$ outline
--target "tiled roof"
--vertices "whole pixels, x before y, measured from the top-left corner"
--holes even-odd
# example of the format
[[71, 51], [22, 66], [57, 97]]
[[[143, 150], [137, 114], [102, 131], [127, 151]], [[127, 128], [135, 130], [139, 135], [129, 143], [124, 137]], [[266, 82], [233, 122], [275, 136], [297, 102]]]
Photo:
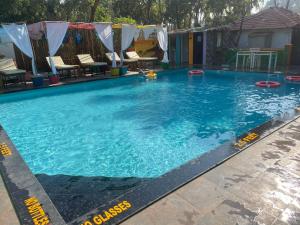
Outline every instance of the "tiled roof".
[[[298, 25], [300, 26], [300, 15], [289, 10], [283, 8], [271, 7], [251, 16], [245, 17], [243, 25], [243, 30], [260, 29], [271, 29], [286, 28], [290, 28], [294, 27]], [[239, 30], [240, 28], [240, 20], [235, 22], [230, 25], [231, 30]]]

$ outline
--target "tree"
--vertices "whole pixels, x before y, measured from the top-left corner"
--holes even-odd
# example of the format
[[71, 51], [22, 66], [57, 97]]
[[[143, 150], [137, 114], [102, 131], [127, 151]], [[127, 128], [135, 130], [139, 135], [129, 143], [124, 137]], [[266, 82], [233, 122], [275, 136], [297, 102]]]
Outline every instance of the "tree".
[[[0, 0], [0, 22], [16, 22], [23, 21], [30, 23], [45, 20], [58, 20], [86, 22], [99, 21], [110, 21], [123, 20], [131, 23], [133, 19], [136, 23], [143, 24], [159, 24], [163, 22], [171, 27], [178, 28], [188, 28], [192, 26], [217, 26], [229, 23], [236, 20], [240, 19], [242, 27], [244, 17], [250, 14], [253, 7], [255, 7], [260, 0], [100, 0], [8, 0]], [[300, 0], [277, 0], [276, 4], [291, 8], [300, 7]], [[268, 0], [270, 5], [275, 0]]]
[[135, 20], [130, 17], [120, 17], [119, 18], [115, 18], [114, 17], [113, 22], [119, 24], [125, 23], [123, 24], [136, 24], [136, 20]]
[[298, 0], [267, 0], [265, 6], [265, 8], [274, 7], [282, 7], [291, 10], [295, 12], [300, 13], [300, 1]]
[[247, 1], [243, 1], [239, 8], [241, 13], [240, 16], [240, 26], [237, 37], [235, 42], [235, 46], [238, 46], [243, 29], [243, 26], [245, 18], [248, 15], [250, 15], [252, 8], [260, 6], [259, 5], [260, 1], [258, 0], [245, 0]]
[[289, 9], [290, 1], [291, 0], [287, 0], [286, 7], [286, 9]]
[[44, 0], [9, 0], [11, 1], [4, 0], [0, 0], [0, 22], [26, 22], [31, 23], [36, 21], [40, 18], [45, 19], [46, 17], [47, 6], [45, 6], [45, 4]]
[[90, 20], [88, 21], [93, 22], [95, 19], [95, 14], [100, 2], [100, 0], [95, 0], [94, 3], [94, 5], [93, 3], [91, 9]]
[[166, 21], [175, 25], [175, 28], [180, 29], [186, 27], [190, 27], [190, 21], [189, 17], [192, 7], [192, 2], [189, 0], [184, 1], [180, 0], [166, 0], [166, 8], [165, 17]]

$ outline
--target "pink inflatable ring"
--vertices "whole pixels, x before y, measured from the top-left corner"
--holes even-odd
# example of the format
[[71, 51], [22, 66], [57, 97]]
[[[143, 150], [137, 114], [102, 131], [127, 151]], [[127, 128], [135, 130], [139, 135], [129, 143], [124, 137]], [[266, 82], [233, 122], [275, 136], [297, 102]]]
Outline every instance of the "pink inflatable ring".
[[190, 76], [191, 75], [203, 75], [204, 73], [204, 71], [202, 70], [192, 70], [188, 72]]
[[281, 84], [279, 82], [271, 81], [260, 81], [256, 83], [256, 86], [261, 87], [272, 88], [276, 88], [280, 86]]
[[293, 81], [300, 82], [300, 76], [288, 76], [287, 75], [286, 80], [290, 81]]

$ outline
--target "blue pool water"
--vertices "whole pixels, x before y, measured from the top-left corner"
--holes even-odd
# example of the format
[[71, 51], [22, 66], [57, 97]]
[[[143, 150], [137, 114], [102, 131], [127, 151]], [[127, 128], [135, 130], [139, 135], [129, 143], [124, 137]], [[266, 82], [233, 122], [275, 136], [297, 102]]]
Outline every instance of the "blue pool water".
[[[300, 85], [294, 84], [285, 84], [276, 89], [262, 89], [255, 86], [256, 81], [268, 79], [266, 74], [207, 71], [204, 77], [187, 77], [187, 69], [159, 74], [157, 81], [146, 81], [139, 77], [133, 77], [84, 83], [53, 88], [8, 94], [0, 96], [0, 122], [14, 143], [34, 174], [54, 175], [58, 174], [69, 175], [119, 177], [157, 177], [199, 156], [265, 122], [276, 116], [291, 112], [295, 106], [299, 105]], [[284, 83], [283, 78], [272, 78], [278, 80]]]

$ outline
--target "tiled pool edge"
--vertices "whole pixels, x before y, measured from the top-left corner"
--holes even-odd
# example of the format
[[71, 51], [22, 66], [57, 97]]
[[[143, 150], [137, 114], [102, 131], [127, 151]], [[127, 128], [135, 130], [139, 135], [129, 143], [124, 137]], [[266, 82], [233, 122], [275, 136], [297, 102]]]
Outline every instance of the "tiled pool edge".
[[[227, 143], [212, 151], [203, 155], [196, 159], [191, 161], [180, 167], [136, 189], [135, 191], [127, 193], [112, 201], [108, 204], [78, 218], [67, 224], [72, 225], [82, 224], [85, 225], [94, 225], [93, 218], [101, 219], [100, 215], [103, 219], [103, 213], [113, 207], [125, 202], [130, 203], [130, 207], [127, 207], [124, 211], [117, 216], [110, 219], [102, 224], [113, 224], [120, 223], [169, 194], [231, 158], [242, 151], [286, 125], [299, 118], [299, 111], [291, 120], [272, 120], [252, 130], [237, 139], [241, 139], [251, 132], [259, 134], [260, 138], [246, 145], [241, 149], [236, 149], [232, 143]], [[0, 171], [20, 220], [21, 224], [33, 224], [32, 219], [25, 205], [24, 200], [35, 196], [41, 204], [42, 208], [49, 217], [52, 225], [62, 225], [66, 224], [57, 211], [55, 207], [42, 187], [23, 160], [5, 132], [0, 125], [0, 143], [6, 143], [13, 153], [9, 156], [5, 157], [0, 154]]]
[[118, 224], [128, 219], [144, 209], [189, 183], [233, 157], [246, 149], [292, 122], [300, 118], [300, 112], [296, 110], [292, 119], [273, 119], [251, 130], [247, 133], [235, 139], [239, 140], [247, 136], [252, 132], [259, 134], [259, 138], [247, 144], [242, 148], [238, 149], [231, 143], [227, 143], [193, 160], [188, 162], [182, 166], [173, 170], [170, 172], [146, 184], [139, 187], [132, 192], [127, 193], [112, 201], [106, 206], [97, 208], [73, 221], [67, 224], [70, 225], [93, 225], [97, 224], [92, 220], [102, 218], [106, 211], [124, 201], [128, 202], [132, 205], [125, 213], [109, 219], [109, 223], [105, 224]]
[[[37, 180], [28, 167], [0, 124], [0, 144], [2, 145], [0, 157], [0, 171], [6, 188], [15, 209], [17, 215], [21, 224], [28, 225], [34, 224], [33, 220], [40, 221], [45, 221], [49, 220], [51, 224], [64, 225], [66, 224], [58, 212], [41, 185]], [[3, 146], [7, 146], [7, 154], [3, 154]], [[35, 224], [43, 224], [38, 222]]]

